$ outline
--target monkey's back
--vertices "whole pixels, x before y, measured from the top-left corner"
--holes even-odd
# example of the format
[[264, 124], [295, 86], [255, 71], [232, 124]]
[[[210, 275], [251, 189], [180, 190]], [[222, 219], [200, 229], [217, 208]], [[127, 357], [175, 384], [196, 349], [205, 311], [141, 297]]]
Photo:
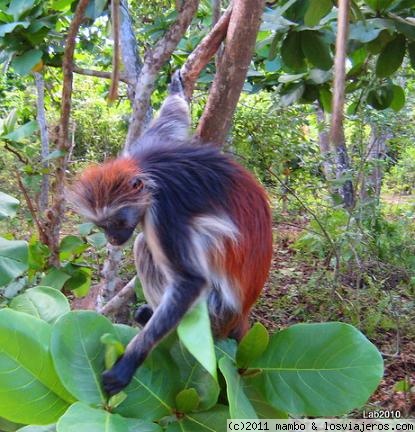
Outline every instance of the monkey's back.
[[[247, 324], [247, 320], [250, 309], [260, 293], [267, 278], [272, 256], [272, 232], [271, 215], [268, 199], [264, 189], [248, 171], [229, 156], [210, 146], [187, 146], [179, 148], [155, 148], [137, 156], [140, 168], [154, 183], [155, 211], [161, 231], [166, 234], [174, 230], [176, 235], [191, 236], [185, 229], [195, 221], [194, 227], [197, 231], [203, 217], [220, 218], [225, 226], [228, 217], [236, 229], [235, 237], [228, 234], [225, 227], [221, 247], [212, 247], [207, 253], [209, 257], [209, 274], [227, 279], [218, 290], [222, 290], [223, 301], [231, 303], [230, 296], [225, 293], [226, 289], [231, 290], [235, 296], [238, 311], [236, 315], [229, 314], [229, 322], [221, 324], [217, 336], [225, 336], [234, 331], [243, 332]], [[176, 255], [184, 252], [178, 251], [178, 242], [167, 240], [163, 246], [166, 253], [174, 263]], [[209, 248], [214, 242], [204, 241], [205, 248]], [[222, 285], [212, 277], [212, 285]]]

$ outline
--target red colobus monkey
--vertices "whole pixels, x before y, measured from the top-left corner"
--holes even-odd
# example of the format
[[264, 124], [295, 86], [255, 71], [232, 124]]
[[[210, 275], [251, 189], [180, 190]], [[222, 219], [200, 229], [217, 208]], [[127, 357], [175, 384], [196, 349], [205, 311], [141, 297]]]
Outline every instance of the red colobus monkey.
[[136, 226], [141, 223], [143, 231], [136, 239], [134, 247], [136, 267], [148, 304], [137, 309], [136, 320], [145, 327], [128, 345], [124, 354], [111, 369], [103, 374], [103, 386], [110, 396], [124, 388], [155, 345], [177, 325], [185, 313], [201, 298], [207, 299], [214, 336], [241, 338], [248, 328], [248, 315], [266, 280], [271, 262], [272, 248], [271, 215], [265, 191], [247, 170], [213, 146], [196, 144], [187, 136], [190, 124], [188, 107], [179, 75], [173, 77], [169, 95], [161, 108], [159, 116], [136, 143], [130, 153], [98, 166], [87, 168], [71, 188], [71, 199], [78, 211], [104, 230], [109, 242], [119, 246], [131, 237]]

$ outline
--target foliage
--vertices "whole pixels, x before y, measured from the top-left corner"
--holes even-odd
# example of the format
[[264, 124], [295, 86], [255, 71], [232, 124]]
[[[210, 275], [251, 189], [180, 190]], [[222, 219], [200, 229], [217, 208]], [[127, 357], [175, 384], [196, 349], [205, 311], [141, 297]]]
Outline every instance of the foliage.
[[385, 179], [385, 183], [389, 189], [402, 194], [410, 194], [414, 192], [415, 188], [415, 146], [409, 146], [405, 148], [400, 156], [399, 160], [390, 170]]
[[[208, 315], [197, 318], [203, 329], [202, 333], [192, 325], [193, 318], [180, 324], [182, 337], [171, 336], [156, 348], [136, 373], [131, 384], [124, 391], [124, 396], [116, 395], [109, 399], [102, 390], [100, 377], [105, 367], [106, 352], [112, 346], [102, 344], [99, 339], [109, 333], [116, 343], [126, 344], [137, 331], [127, 326], [115, 325], [99, 314], [87, 311], [65, 312], [61, 310], [56, 297], [51, 296], [49, 307], [62, 316], [54, 323], [43, 321], [40, 317], [10, 309], [0, 310], [0, 337], [3, 341], [0, 356], [0, 369], [7, 370], [13, 367], [12, 374], [0, 374], [1, 387], [7, 391], [0, 405], [0, 415], [13, 422], [29, 424], [43, 424], [56, 423], [56, 431], [81, 430], [90, 431], [92, 426], [112, 431], [145, 430], [153, 431], [164, 430], [222, 430], [227, 418], [248, 418], [261, 417], [261, 411], [256, 411], [259, 397], [263, 410], [266, 406], [279, 410], [280, 414], [324, 416], [341, 414], [363, 404], [376, 387], [382, 375], [382, 360], [378, 351], [364, 336], [351, 326], [340, 323], [298, 325], [281, 331], [270, 337], [261, 329], [263, 344], [250, 344], [249, 356], [244, 355], [244, 369], [238, 369], [235, 357], [240, 359], [248, 340], [253, 338], [259, 327], [254, 327], [237, 349], [231, 340], [218, 342], [215, 355], [213, 345], [209, 348], [212, 358], [218, 358], [219, 369], [226, 380], [218, 382], [202, 365], [203, 356], [193, 357], [188, 350], [199, 350], [202, 339], [210, 335]], [[228, 396], [218, 405], [218, 383]], [[19, 389], [23, 382], [34, 388], [22, 393]], [[38, 298], [32, 297], [36, 309], [43, 308]], [[183, 334], [188, 339], [187, 349], [183, 343]], [[332, 395], [329, 403], [326, 394]], [[315, 390], [310, 394], [310, 385]]]

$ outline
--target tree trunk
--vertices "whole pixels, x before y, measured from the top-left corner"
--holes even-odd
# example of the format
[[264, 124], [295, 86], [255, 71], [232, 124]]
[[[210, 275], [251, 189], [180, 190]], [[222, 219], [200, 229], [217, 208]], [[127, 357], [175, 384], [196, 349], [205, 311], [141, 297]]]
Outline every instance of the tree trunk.
[[342, 179], [341, 192], [342, 200], [345, 207], [349, 209], [353, 209], [355, 200], [352, 180], [343, 178], [351, 173], [350, 164], [345, 141], [343, 122], [343, 118], [345, 87], [345, 65], [348, 28], [349, 0], [339, 0], [338, 5], [338, 27], [336, 41], [336, 50], [334, 70], [334, 86], [331, 131], [330, 138], [333, 152], [336, 156], [336, 179]]
[[[36, 102], [37, 106], [37, 119], [40, 132], [41, 148], [42, 169], [48, 170], [49, 164], [46, 158], [49, 153], [49, 143], [45, 110], [44, 99], [44, 81], [43, 77], [40, 73], [36, 72], [34, 74], [37, 93], [37, 98]], [[45, 172], [42, 176], [41, 188], [38, 201], [38, 208], [40, 212], [44, 212], [48, 206], [49, 186], [49, 175]]]
[[225, 42], [225, 47], [223, 51], [205, 109], [201, 118], [196, 132], [204, 141], [214, 143], [219, 146], [223, 145], [231, 125], [232, 117], [241, 93], [253, 52], [264, 6], [264, 0], [252, 0], [248, 2], [244, 0], [235, 0]]
[[322, 160], [322, 167], [325, 178], [327, 181], [333, 178], [334, 169], [332, 165], [332, 161], [330, 155], [330, 139], [329, 132], [327, 126], [326, 116], [319, 103], [315, 107], [318, 129], [318, 138], [320, 153]]
[[392, 136], [389, 130], [379, 129], [373, 122], [371, 125], [371, 132], [366, 155], [366, 160], [370, 166], [369, 171], [363, 173], [360, 188], [360, 198], [362, 203], [368, 203], [371, 199], [376, 203], [378, 203], [380, 196], [383, 174], [382, 163], [386, 156], [386, 142]]

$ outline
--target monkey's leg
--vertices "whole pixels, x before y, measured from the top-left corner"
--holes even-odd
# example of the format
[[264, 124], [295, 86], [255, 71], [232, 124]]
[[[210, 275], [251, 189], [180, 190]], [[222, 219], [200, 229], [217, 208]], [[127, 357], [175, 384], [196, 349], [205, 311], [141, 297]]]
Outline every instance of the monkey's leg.
[[201, 276], [193, 274], [179, 277], [175, 283], [170, 287], [163, 297], [161, 304], [156, 308], [152, 317], [141, 332], [133, 338], [128, 345], [124, 354], [111, 369], [103, 374], [103, 383], [105, 391], [110, 395], [116, 394], [129, 384], [137, 368], [141, 365], [152, 349], [159, 341], [177, 326], [179, 322], [186, 312], [200, 296], [206, 284], [205, 279]]

